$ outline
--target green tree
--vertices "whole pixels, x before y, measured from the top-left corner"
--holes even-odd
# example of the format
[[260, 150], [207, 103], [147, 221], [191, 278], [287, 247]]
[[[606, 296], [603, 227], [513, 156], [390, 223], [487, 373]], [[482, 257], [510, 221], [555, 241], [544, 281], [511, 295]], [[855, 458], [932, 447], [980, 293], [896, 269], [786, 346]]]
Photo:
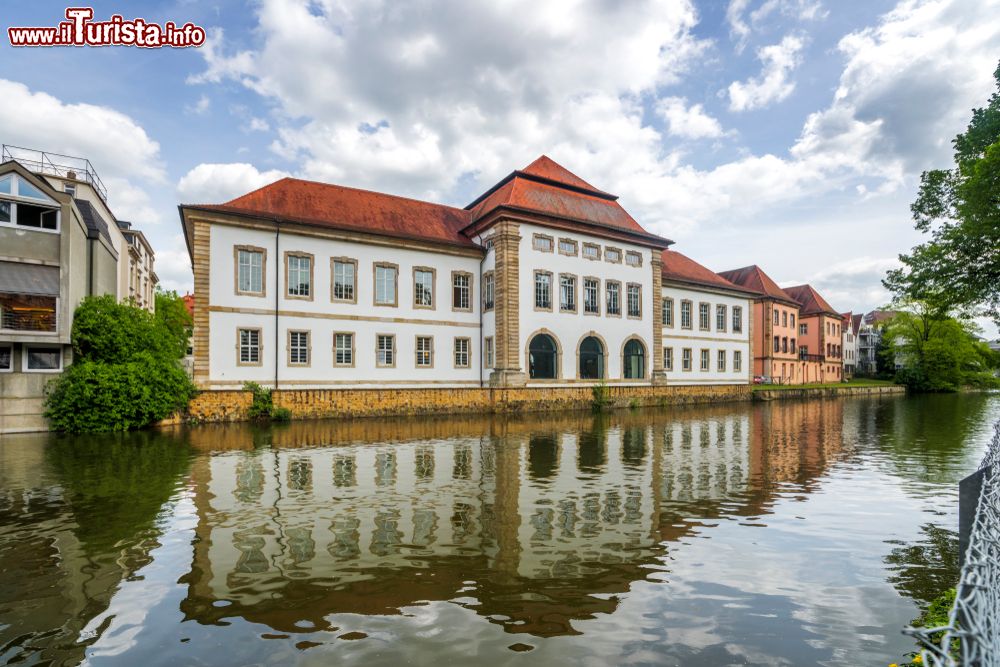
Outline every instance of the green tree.
[[904, 267], [889, 272], [883, 283], [899, 297], [922, 300], [941, 312], [958, 309], [968, 313], [981, 308], [996, 321], [1000, 322], [1000, 67], [993, 73], [998, 86], [985, 107], [973, 110], [967, 130], [953, 141], [955, 166], [951, 169], [926, 171], [922, 175], [918, 197], [911, 207], [917, 230], [930, 234], [930, 239], [899, 258]]
[[155, 319], [157, 323], [176, 345], [175, 353], [178, 358], [185, 357], [193, 328], [193, 320], [184, 303], [183, 299], [173, 291], [164, 291], [157, 289], [155, 296]]
[[997, 383], [989, 371], [992, 367], [991, 358], [983, 353], [983, 346], [975, 336], [976, 327], [968, 320], [954, 318], [942, 313], [936, 305], [918, 301], [903, 302], [903, 306], [886, 326], [883, 339], [889, 344], [889, 353], [902, 364], [896, 380], [917, 391], [956, 391], [965, 385], [991, 386]]
[[144, 427], [185, 407], [196, 391], [180, 362], [186, 350], [187, 334], [167, 294], [163, 297], [166, 307], [163, 316], [156, 316], [131, 304], [117, 302], [113, 295], [86, 298], [76, 310], [71, 335], [74, 352], [73, 363], [50, 385], [46, 399], [46, 415], [55, 430], [73, 432], [125, 431]]

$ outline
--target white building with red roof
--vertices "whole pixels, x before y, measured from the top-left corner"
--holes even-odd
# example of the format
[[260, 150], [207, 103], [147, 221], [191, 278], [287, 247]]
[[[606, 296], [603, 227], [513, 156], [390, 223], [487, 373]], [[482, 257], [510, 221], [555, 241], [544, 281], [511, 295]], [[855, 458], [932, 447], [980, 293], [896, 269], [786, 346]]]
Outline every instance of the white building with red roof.
[[[724, 371], [703, 378], [700, 371], [668, 377], [663, 356], [663, 253], [672, 242], [647, 231], [623, 209], [616, 196], [598, 189], [544, 156], [513, 172], [463, 209], [346, 187], [287, 178], [222, 204], [180, 205], [179, 210], [194, 269], [195, 287], [194, 379], [202, 388], [237, 388], [247, 381], [284, 389], [394, 387], [468, 387], [569, 386], [600, 381], [625, 385], [713, 382], [746, 384], [749, 366], [734, 365], [728, 347]], [[728, 327], [741, 289], [717, 277], [715, 284], [688, 286], [719, 297], [712, 306], [725, 304]], [[748, 308], [743, 330], [712, 333], [737, 346], [750, 329]], [[712, 368], [720, 357], [713, 346]]]

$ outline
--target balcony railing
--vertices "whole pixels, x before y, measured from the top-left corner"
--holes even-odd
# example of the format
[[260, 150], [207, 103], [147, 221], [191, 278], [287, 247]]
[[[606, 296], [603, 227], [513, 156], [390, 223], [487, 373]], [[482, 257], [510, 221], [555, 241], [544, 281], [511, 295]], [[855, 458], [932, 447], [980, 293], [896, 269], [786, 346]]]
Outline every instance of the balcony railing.
[[799, 357], [800, 361], [817, 362], [823, 362], [825, 359], [824, 355], [815, 354], [811, 354], [800, 352]]

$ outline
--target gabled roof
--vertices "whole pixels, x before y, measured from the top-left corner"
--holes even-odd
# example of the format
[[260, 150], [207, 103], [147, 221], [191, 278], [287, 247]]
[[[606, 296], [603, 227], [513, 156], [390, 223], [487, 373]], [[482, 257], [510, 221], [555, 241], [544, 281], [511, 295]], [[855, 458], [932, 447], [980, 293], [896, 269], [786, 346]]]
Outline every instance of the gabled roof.
[[798, 305], [797, 301], [789, 294], [781, 288], [756, 264], [738, 269], [719, 272], [719, 275], [727, 280], [762, 296], [782, 301], [789, 304]]
[[465, 207], [471, 216], [470, 223], [474, 223], [500, 208], [510, 209], [570, 220], [594, 228], [622, 232], [662, 248], [669, 246], [673, 242], [646, 231], [617, 201], [618, 197], [598, 189], [543, 155], [523, 169], [511, 173]]
[[681, 253], [673, 250], [663, 250], [661, 254], [662, 260], [662, 277], [664, 281], [680, 282], [689, 284], [733, 291], [749, 295], [755, 295], [755, 293], [733, 283]]
[[854, 314], [852, 318], [852, 322], [851, 324], [853, 333], [856, 335], [859, 333], [863, 317], [863, 314]]
[[193, 205], [189, 208], [212, 210], [240, 215], [249, 215], [334, 229], [420, 240], [459, 246], [479, 247], [459, 232], [469, 223], [469, 213], [462, 209], [372, 191], [287, 177], [222, 204]]
[[872, 324], [886, 321], [892, 318], [896, 315], [896, 311], [878, 310], [874, 310], [864, 315], [863, 320], [865, 324]]
[[826, 314], [838, 317], [842, 317], [811, 285], [806, 284], [784, 288], [784, 291], [790, 295], [801, 305], [800, 315]]

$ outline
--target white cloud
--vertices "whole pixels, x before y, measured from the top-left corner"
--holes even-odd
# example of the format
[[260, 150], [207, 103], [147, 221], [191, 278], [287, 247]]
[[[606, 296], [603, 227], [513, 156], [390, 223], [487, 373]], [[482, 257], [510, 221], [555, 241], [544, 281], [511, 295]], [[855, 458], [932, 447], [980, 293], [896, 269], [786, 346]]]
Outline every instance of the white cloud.
[[687, 139], [714, 138], [722, 136], [723, 130], [718, 120], [706, 113], [701, 104], [696, 104], [689, 107], [686, 99], [678, 97], [667, 97], [659, 100], [656, 105], [657, 113], [667, 121], [669, 134]]
[[265, 120], [258, 117], [252, 117], [246, 127], [248, 131], [255, 131], [266, 132], [270, 130], [270, 124]]
[[159, 243], [156, 249], [155, 264], [155, 270], [160, 281], [160, 287], [166, 290], [173, 290], [181, 294], [192, 291], [193, 287], [193, 276], [191, 268], [190, 257], [182, 234], [177, 234], [167, 238], [165, 242]]
[[191, 204], [215, 204], [224, 202], [290, 175], [285, 172], [277, 170], [260, 171], [249, 163], [236, 163], [210, 164], [204, 163], [198, 165], [189, 171], [178, 181], [177, 190], [181, 202]]
[[206, 95], [201, 95], [195, 104], [186, 106], [185, 111], [190, 114], [199, 115], [205, 115], [210, 110], [211, 104], [210, 98]]
[[787, 35], [780, 43], [764, 47], [757, 51], [757, 56], [762, 64], [761, 74], [744, 82], [737, 81], [730, 84], [728, 90], [730, 101], [730, 110], [739, 112], [763, 108], [788, 97], [794, 89], [794, 82], [789, 80], [789, 75], [801, 62], [801, 52], [805, 45], [801, 37], [794, 35]]
[[108, 107], [89, 104], [68, 104], [49, 94], [31, 90], [21, 83], [0, 78], [0, 122], [5, 142], [19, 146], [86, 158], [90, 161], [108, 189], [109, 205], [117, 217], [133, 221], [140, 225], [153, 224], [162, 221], [141, 184], [163, 184], [166, 179], [159, 146], [136, 121], [124, 114]]
[[730, 0], [726, 13], [726, 19], [730, 26], [730, 34], [736, 42], [736, 47], [738, 52], [742, 52], [745, 47], [751, 32], [750, 26], [744, 17], [744, 13], [749, 4], [749, 0]]
[[747, 16], [746, 12], [750, 4], [750, 0], [730, 0], [726, 13], [726, 20], [729, 25], [731, 38], [735, 43], [736, 53], [742, 53], [754, 31], [760, 30], [769, 18], [777, 15], [786, 20], [796, 21], [800, 23], [824, 19], [829, 15], [819, 0], [765, 0]]

